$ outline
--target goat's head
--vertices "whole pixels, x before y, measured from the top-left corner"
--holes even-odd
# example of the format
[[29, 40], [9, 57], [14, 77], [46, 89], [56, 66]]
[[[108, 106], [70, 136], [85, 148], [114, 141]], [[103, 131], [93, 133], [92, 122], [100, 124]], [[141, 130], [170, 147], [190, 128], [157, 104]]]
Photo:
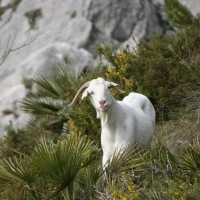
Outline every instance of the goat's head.
[[69, 106], [72, 106], [75, 102], [82, 91], [84, 90], [83, 94], [82, 95], [82, 99], [83, 99], [88, 96], [90, 99], [93, 105], [97, 110], [106, 111], [109, 107], [110, 106], [112, 101], [112, 97], [110, 93], [109, 88], [114, 88], [120, 92], [123, 93], [125, 92], [123, 91], [118, 88], [118, 84], [111, 82], [106, 81], [102, 78], [97, 78], [85, 83], [86, 84], [82, 85], [80, 89], [79, 89], [72, 102]]

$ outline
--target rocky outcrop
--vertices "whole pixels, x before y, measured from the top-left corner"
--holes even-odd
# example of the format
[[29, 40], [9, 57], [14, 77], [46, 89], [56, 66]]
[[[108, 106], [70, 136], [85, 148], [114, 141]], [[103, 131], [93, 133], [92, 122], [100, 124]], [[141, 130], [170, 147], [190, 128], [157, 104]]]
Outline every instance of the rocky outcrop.
[[25, 97], [28, 92], [27, 81], [36, 76], [50, 74], [57, 64], [70, 59], [76, 69], [80, 68], [83, 69], [89, 66], [94, 66], [94, 60], [96, 55], [95, 50], [96, 42], [106, 42], [116, 48], [120, 45], [134, 45], [133, 38], [140, 40], [149, 36], [149, 34], [158, 33], [165, 34], [166, 30], [165, 22], [166, 22], [163, 10], [162, 0], [146, 0], [142, 1], [138, 0], [86, 0], [82, 1], [66, 0], [36, 0], [32, 1], [22, 0], [1, 0], [2, 14], [0, 24], [0, 137], [4, 134], [7, 127], [11, 120], [14, 127], [20, 127], [25, 125], [28, 118], [26, 114], [21, 112], [19, 108], [19, 103], [21, 99]]
[[5, 132], [7, 127], [11, 121], [14, 128], [19, 128], [25, 126], [29, 118], [27, 114], [22, 112], [20, 108], [20, 101], [29, 93], [32, 88], [30, 88], [30, 81], [33, 77], [40, 76], [46, 76], [52, 72], [55, 67], [64, 60], [70, 60], [73, 65], [76, 66], [76, 71], [83, 69], [88, 66], [93, 66], [93, 55], [84, 49], [80, 48], [79, 49], [71, 46], [66, 43], [54, 43], [44, 47], [33, 53], [19, 65], [19, 66], [0, 81], [0, 94], [1, 92], [0, 101], [0, 131], [2, 136]]
[[[146, 37], [150, 34], [155, 33], [162, 32], [162, 28], [159, 23], [156, 13], [154, 5], [150, 1], [130, 0], [120, 1], [122, 0], [96, 0], [91, 2], [87, 14], [87, 18], [91, 21], [93, 25], [93, 29], [94, 29], [105, 36], [105, 39], [110, 38], [114, 40], [119, 42], [123, 42], [127, 40], [132, 37], [134, 37], [139, 40]], [[98, 40], [98, 37], [95, 38]]]

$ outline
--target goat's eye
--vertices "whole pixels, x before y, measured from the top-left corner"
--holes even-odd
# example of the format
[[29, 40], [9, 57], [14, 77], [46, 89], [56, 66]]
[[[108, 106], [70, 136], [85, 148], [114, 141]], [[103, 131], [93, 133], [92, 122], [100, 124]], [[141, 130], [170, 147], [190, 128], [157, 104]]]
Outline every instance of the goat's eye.
[[93, 90], [91, 93], [90, 91], [90, 95], [93, 95], [94, 94]]

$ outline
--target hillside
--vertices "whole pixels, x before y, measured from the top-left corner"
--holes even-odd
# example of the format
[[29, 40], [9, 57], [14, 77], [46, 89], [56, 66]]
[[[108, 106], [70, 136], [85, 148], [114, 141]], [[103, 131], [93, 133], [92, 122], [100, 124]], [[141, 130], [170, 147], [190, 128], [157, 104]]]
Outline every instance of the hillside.
[[[160, 33], [168, 36], [170, 28], [167, 22], [162, 0], [146, 1], [123, 1], [112, 0], [108, 1], [96, 0], [79, 1], [75, 3], [71, 0], [47, 1], [37, 0], [33, 1], [17, 0], [1, 0], [0, 43], [1, 47], [0, 56], [1, 71], [0, 72], [0, 119], [0, 136], [4, 135], [8, 125], [12, 122], [13, 127], [24, 127], [27, 123], [28, 115], [22, 112], [19, 107], [19, 101], [25, 97], [32, 90], [30, 87], [30, 80], [36, 76], [50, 74], [57, 64], [64, 61], [71, 61], [77, 69], [83, 69], [87, 67], [93, 67], [97, 65], [96, 42], [107, 42], [115, 49], [125, 45], [136, 46], [133, 37], [138, 41], [147, 38], [153, 33]], [[191, 1], [183, 1], [193, 11], [195, 16], [199, 7], [198, 0]]]

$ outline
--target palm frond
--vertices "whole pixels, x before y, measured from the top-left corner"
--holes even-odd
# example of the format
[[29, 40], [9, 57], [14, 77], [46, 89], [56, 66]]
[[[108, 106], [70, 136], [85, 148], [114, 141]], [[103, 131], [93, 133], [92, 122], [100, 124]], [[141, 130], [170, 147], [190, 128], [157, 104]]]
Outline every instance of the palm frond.
[[78, 173], [77, 180], [75, 184], [75, 193], [79, 195], [77, 196], [83, 196], [87, 199], [90, 199], [90, 197], [96, 197], [97, 195], [96, 188], [97, 190], [97, 184], [101, 177], [103, 176], [104, 172], [100, 163], [98, 166], [91, 166], [84, 168]]
[[65, 63], [61, 64], [60, 64], [54, 72], [48, 77], [38, 77], [34, 79], [35, 84], [36, 83], [38, 91], [42, 94], [49, 97], [63, 99], [65, 98], [65, 94], [66, 90], [72, 83], [76, 83], [77, 82], [77, 78], [78, 76], [76, 70], [75, 72], [75, 67], [69, 64], [63, 64]]
[[31, 165], [31, 162], [27, 160], [29, 159], [27, 158], [19, 158], [15, 157], [11, 159], [11, 158], [4, 159], [0, 161], [0, 182], [2, 186], [3, 183], [10, 182], [16, 182], [28, 183], [28, 184], [32, 183], [36, 180], [37, 176], [37, 173]]
[[99, 149], [93, 143], [93, 141], [88, 140], [88, 138], [84, 136], [80, 137], [80, 135], [74, 134], [71, 135], [71, 136], [67, 138], [67, 143], [69, 143], [73, 145], [75, 149], [73, 150], [76, 152], [76, 156], [82, 158], [82, 163], [81, 168], [88, 166], [95, 158], [97, 153], [99, 152]]
[[56, 132], [62, 131], [64, 123], [67, 121], [67, 113], [65, 112], [66, 108], [66, 101], [64, 100], [56, 100], [49, 97], [43, 98], [27, 98], [22, 101], [21, 106], [21, 107], [24, 111], [33, 115], [31, 119], [30, 118], [29, 123], [31, 126], [35, 126], [39, 128], [44, 128], [49, 130], [53, 130]]
[[152, 145], [151, 149], [147, 155], [148, 164], [147, 168], [145, 172], [146, 176], [150, 176], [149, 179], [149, 180], [153, 179], [151, 178], [153, 173], [153, 176], [160, 176], [160, 175], [168, 177], [172, 177], [177, 171], [177, 162], [174, 155], [171, 153], [169, 148], [158, 138], [157, 138]]
[[140, 173], [144, 170], [145, 162], [144, 157], [145, 153], [144, 151], [139, 149], [139, 147], [135, 148], [136, 147], [129, 149], [122, 149], [119, 151], [117, 152], [116, 150], [110, 161], [108, 161], [108, 165], [106, 168], [107, 173], [112, 176], [112, 175], [116, 174], [115, 175], [119, 174], [123, 172], [133, 171], [134, 174]]
[[36, 127], [40, 129], [40, 128], [44, 128], [46, 130], [54, 131], [54, 133], [58, 133], [60, 134], [64, 132], [66, 132], [65, 124], [67, 119], [62, 117], [63, 116], [59, 117], [56, 115], [42, 115], [38, 116], [29, 120], [29, 123], [30, 127]]
[[40, 77], [33, 79], [38, 89], [39, 94], [34, 94], [25, 98], [21, 103], [21, 108], [23, 111], [32, 115], [32, 119], [30, 121], [29, 125], [35, 126], [49, 130], [53, 130], [56, 132], [61, 132], [65, 122], [66, 124], [68, 114], [71, 111], [67, 109], [67, 102], [66, 97], [76, 90], [76, 86], [78, 76], [75, 72], [75, 68], [69, 65], [63, 65], [65, 64], [58, 66], [54, 73], [48, 77]]
[[46, 77], [37, 77], [39, 78], [35, 78], [34, 81], [37, 85], [37, 88], [40, 93], [47, 95], [53, 98], [57, 98], [63, 95], [64, 93], [65, 92], [61, 90], [60, 87], [53, 82], [53, 80], [49, 79], [44, 78]]
[[42, 139], [35, 152], [34, 151], [35, 162], [38, 167], [39, 173], [49, 177], [50, 182], [53, 182], [54, 187], [52, 190], [52, 194], [56, 194], [62, 191], [66, 188], [68, 188], [72, 185], [73, 181], [76, 177], [79, 170], [89, 165], [95, 156], [96, 148], [93, 143], [87, 140], [86, 137], [81, 137], [75, 134], [67, 137], [67, 139], [62, 141], [58, 144], [54, 144], [53, 142], [48, 141], [44, 138]]
[[187, 148], [184, 152], [181, 152], [181, 155], [177, 157], [177, 161], [178, 159], [180, 169], [182, 170], [184, 174], [188, 175], [192, 179], [196, 178], [200, 178], [200, 144], [198, 136]]
[[55, 99], [48, 97], [44, 97], [42, 98], [28, 98], [24, 99], [21, 103], [21, 106], [22, 110], [26, 112], [34, 115], [47, 114], [56, 114], [66, 106], [66, 101], [57, 99]]

